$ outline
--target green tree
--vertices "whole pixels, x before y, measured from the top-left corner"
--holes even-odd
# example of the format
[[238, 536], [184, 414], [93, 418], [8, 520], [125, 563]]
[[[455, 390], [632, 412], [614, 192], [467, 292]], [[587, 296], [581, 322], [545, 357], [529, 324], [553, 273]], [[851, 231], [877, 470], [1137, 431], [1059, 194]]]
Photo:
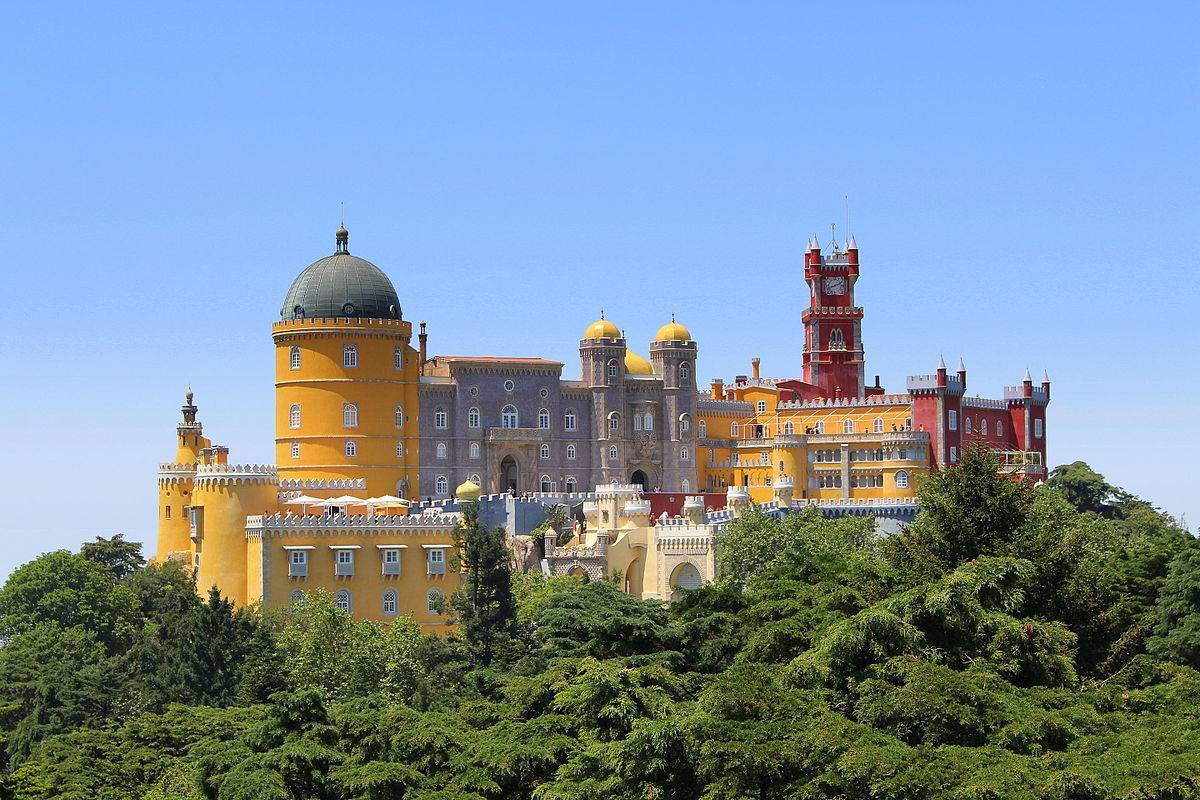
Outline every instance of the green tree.
[[1156, 618], [1152, 637], [1149, 642], [1149, 651], [1160, 658], [1168, 659], [1200, 669], [1200, 544], [1193, 542], [1170, 561], [1169, 572], [1157, 599]]
[[462, 585], [452, 598], [452, 605], [466, 641], [471, 645], [479, 664], [489, 666], [497, 650], [511, 643], [516, 633], [517, 608], [511, 586], [512, 574], [502, 528], [489, 529], [480, 521], [478, 501], [463, 504], [462, 518], [455, 535], [459, 562], [465, 572]]
[[1080, 512], [1091, 512], [1108, 519], [1124, 519], [1135, 509], [1148, 507], [1148, 504], [1131, 494], [1107, 482], [1104, 477], [1082, 460], [1053, 468], [1048, 477], [1047, 485], [1058, 492]]
[[641, 662], [678, 658], [678, 653], [671, 648], [665, 608], [658, 601], [643, 601], [634, 598], [606, 582], [592, 582], [552, 594], [535, 622], [536, 638], [546, 656], [552, 659], [591, 657], [603, 659], [629, 657]]
[[142, 543], [124, 541], [124, 534], [116, 534], [110, 538], [96, 537], [94, 541], [82, 545], [80, 555], [108, 567], [116, 579], [122, 580], [144, 566], [146, 562], [141, 553]]

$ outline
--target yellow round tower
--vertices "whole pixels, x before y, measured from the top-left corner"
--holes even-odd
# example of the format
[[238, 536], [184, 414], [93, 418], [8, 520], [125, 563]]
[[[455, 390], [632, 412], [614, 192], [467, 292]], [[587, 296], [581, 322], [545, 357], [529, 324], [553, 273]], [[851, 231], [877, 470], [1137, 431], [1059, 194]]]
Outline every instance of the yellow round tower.
[[158, 535], [155, 560], [161, 562], [169, 558], [190, 559], [192, 547], [187, 509], [192, 502], [193, 480], [201, 451], [211, 446], [210, 441], [204, 437], [201, 423], [197, 419], [197, 408], [193, 403], [193, 394], [190, 387], [185, 396], [186, 400], [182, 408], [182, 420], [177, 427], [177, 452], [172, 462], [160, 464], [158, 472]]
[[365, 478], [368, 494], [418, 497], [419, 435], [417, 421], [421, 356], [411, 345], [412, 325], [403, 319], [398, 297], [390, 279], [373, 264], [348, 252], [348, 233], [343, 226], [336, 233], [336, 252], [311, 264], [294, 280], [281, 308], [281, 320], [273, 325], [276, 360], [276, 457], [280, 480], [319, 480]]
[[189, 524], [194, 542], [197, 591], [204, 595], [215, 584], [223, 595], [239, 606], [261, 597], [262, 587], [261, 554], [256, 543], [248, 543], [246, 535], [247, 516], [273, 513], [278, 510], [278, 477], [274, 467], [262, 465], [232, 465], [225, 463], [201, 463], [196, 468]]

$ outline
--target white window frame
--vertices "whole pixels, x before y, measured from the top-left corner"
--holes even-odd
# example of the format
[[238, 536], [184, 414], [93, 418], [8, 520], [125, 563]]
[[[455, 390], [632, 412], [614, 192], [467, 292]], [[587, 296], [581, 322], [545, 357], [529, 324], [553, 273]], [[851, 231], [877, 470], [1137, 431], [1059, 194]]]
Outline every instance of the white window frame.
[[357, 346], [352, 344], [346, 344], [343, 348], [343, 368], [357, 368], [359, 364]]
[[551, 456], [551, 449], [549, 443], [543, 443], [539, 449], [539, 455], [540, 459], [545, 460], [549, 460]]
[[684, 382], [690, 379], [690, 368], [688, 362], [681, 362], [678, 368], [678, 373], [680, 382]]
[[700, 420], [698, 424], [698, 434], [700, 438], [707, 438], [707, 425], [706, 420]]
[[543, 473], [539, 480], [539, 488], [541, 492], [548, 493], [553, 491], [553, 483], [549, 476]]
[[440, 615], [442, 612], [437, 609], [434, 605], [444, 605], [445, 599], [445, 594], [439, 589], [435, 587], [427, 591], [427, 614]]
[[471, 442], [469, 445], [469, 458], [473, 459], [477, 459], [481, 458], [481, 446], [479, 442]]
[[616, 359], [613, 359], [608, 362], [606, 370], [606, 374], [608, 378], [613, 379], [619, 377], [619, 367]]
[[543, 408], [539, 410], [538, 417], [538, 428], [544, 430], [549, 430], [551, 426], [551, 416], [548, 409]]
[[443, 408], [437, 408], [434, 413], [434, 427], [440, 430], [444, 430], [448, 428], [448, 412]]
[[436, 445], [436, 458], [440, 460], [445, 460], [448, 456], [448, 448], [446, 442], [438, 442]]
[[403, 405], [397, 405], [394, 410], [394, 423], [396, 428], [403, 428], [406, 420], [405, 411]]
[[619, 453], [618, 449], [615, 445], [609, 446], [608, 454], [610, 462], [614, 462], [619, 460]]
[[301, 348], [296, 345], [290, 346], [289, 355], [289, 366], [291, 370], [300, 370], [302, 366], [302, 359]]
[[343, 426], [347, 428], [358, 428], [358, 409], [356, 404], [346, 402], [343, 406]]
[[881, 418], [875, 418], [873, 422], [873, 433], [884, 433], [884, 420]]
[[354, 550], [343, 548], [339, 548], [335, 550], [335, 576], [354, 576]]
[[951, 409], [948, 412], [947, 426], [949, 431], [956, 431], [958, 428], [958, 414], [956, 410]]
[[440, 575], [445, 574], [446, 570], [445, 548], [433, 547], [426, 550], [427, 572], [431, 575]]
[[435, 480], [435, 493], [439, 495], [445, 495], [449, 493], [449, 483], [447, 477], [444, 475], [438, 475]]
[[1033, 421], [1034, 438], [1041, 439], [1044, 433], [1043, 420], [1040, 418], [1035, 418]]
[[395, 445], [395, 452], [396, 458], [401, 459], [404, 457], [404, 445], [402, 441], [397, 441]]
[[575, 431], [576, 429], [577, 419], [574, 410], [569, 409], [564, 414], [564, 430], [569, 431]]
[[952, 464], [957, 463], [958, 459], [957, 447], [952, 445], [949, 449], [949, 462]]
[[290, 429], [296, 430], [300, 429], [302, 420], [302, 413], [301, 404], [295, 403], [297, 404], [291, 404], [289, 410], [289, 425]]
[[896, 488], [900, 488], [905, 489], [909, 487], [909, 476], [907, 472], [903, 470], [895, 472], [894, 480]]
[[469, 409], [468, 416], [468, 427], [471, 429], [479, 429], [481, 426], [481, 413], [479, 407], [473, 407]]
[[643, 416], [643, 430], [648, 431], [654, 431], [654, 419], [652, 413], [646, 412]]
[[790, 435], [794, 434], [794, 423], [789, 421], [784, 423], [784, 429], [783, 433], [786, 435]]
[[576, 446], [573, 444], [568, 444], [566, 448], [566, 458], [569, 460], [574, 460], [576, 457]]
[[501, 410], [501, 427], [507, 429], [514, 429], [519, 427], [519, 411], [513, 404], [507, 404]]
[[577, 483], [576, 479], [572, 476], [567, 476], [564, 483], [566, 492], [570, 493], [574, 493], [577, 488]]
[[288, 564], [289, 566], [289, 577], [307, 577], [308, 573], [308, 551], [301, 549], [289, 550]]
[[856, 431], [854, 420], [850, 419], [843, 420], [843, 434], [854, 434]]
[[[381, 548], [381, 562], [383, 575], [401, 575], [401, 548], [393, 548]], [[389, 567], [394, 567], [394, 569], [389, 569]]]
[[394, 350], [394, 369], [402, 369], [404, 365], [404, 353], [403, 348], [397, 347]]
[[335, 604], [338, 609], [348, 614], [352, 614], [352, 597], [350, 591], [346, 589], [340, 589], [335, 592]]
[[766, 413], [767, 409], [767, 401], [763, 400], [759, 400], [756, 404], [757, 413]]
[[290, 446], [290, 456], [292, 459], [296, 459], [300, 458], [300, 442], [292, 442]]
[[682, 447], [680, 450], [680, 459], [683, 461], [688, 461], [690, 458], [690, 450], [686, 447]]
[[358, 454], [357, 442], [351, 440], [345, 441], [344, 452], [346, 458], [356, 458]]
[[394, 588], [388, 588], [383, 592], [381, 600], [381, 611], [384, 616], [396, 616], [398, 613], [398, 594]]

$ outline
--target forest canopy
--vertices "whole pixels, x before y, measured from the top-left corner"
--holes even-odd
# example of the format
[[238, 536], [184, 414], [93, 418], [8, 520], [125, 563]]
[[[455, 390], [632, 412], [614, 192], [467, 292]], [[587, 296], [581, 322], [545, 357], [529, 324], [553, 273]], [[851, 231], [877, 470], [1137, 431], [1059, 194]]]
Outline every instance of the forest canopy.
[[465, 587], [446, 604], [455, 627], [431, 636], [406, 617], [388, 625], [351, 619], [320, 591], [287, 609], [236, 608], [214, 591], [198, 593], [186, 565], [144, 563], [139, 546], [116, 536], [41, 556], [14, 571], [0, 591], [0, 797], [16, 800], [376, 800], [803, 799], [887, 800], [1024, 798], [1178, 800], [1200, 796], [1200, 545], [1179, 523], [1079, 462], [1058, 468], [1037, 488], [1000, 476], [989, 454], [972, 449], [957, 467], [933, 474], [919, 489], [922, 512], [903, 532], [879, 539], [870, 520], [799, 513], [777, 520], [750, 510], [720, 533], [720, 580], [668, 604], [631, 598], [611, 583], [509, 573], [501, 535], [468, 513], [457, 540]]

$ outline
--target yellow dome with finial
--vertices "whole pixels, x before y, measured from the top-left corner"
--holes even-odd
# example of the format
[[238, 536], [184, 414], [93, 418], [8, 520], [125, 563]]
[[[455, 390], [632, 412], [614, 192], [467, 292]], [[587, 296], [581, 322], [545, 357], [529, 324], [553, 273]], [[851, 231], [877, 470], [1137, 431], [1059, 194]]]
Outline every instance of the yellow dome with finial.
[[654, 341], [658, 342], [677, 341], [691, 341], [692, 337], [688, 329], [681, 324], [676, 322], [673, 313], [672, 315], [671, 322], [661, 327], [656, 334]]
[[455, 496], [458, 501], [475, 501], [479, 500], [481, 493], [481, 487], [475, 483], [468, 479], [458, 486], [455, 491]]
[[603, 310], [601, 310], [600, 319], [590, 325], [584, 332], [583, 339], [612, 339], [621, 338], [621, 333], [617, 326], [610, 321], [605, 319]]
[[654, 374], [653, 366], [648, 360], [633, 351], [627, 350], [624, 361], [626, 374], [649, 376]]

